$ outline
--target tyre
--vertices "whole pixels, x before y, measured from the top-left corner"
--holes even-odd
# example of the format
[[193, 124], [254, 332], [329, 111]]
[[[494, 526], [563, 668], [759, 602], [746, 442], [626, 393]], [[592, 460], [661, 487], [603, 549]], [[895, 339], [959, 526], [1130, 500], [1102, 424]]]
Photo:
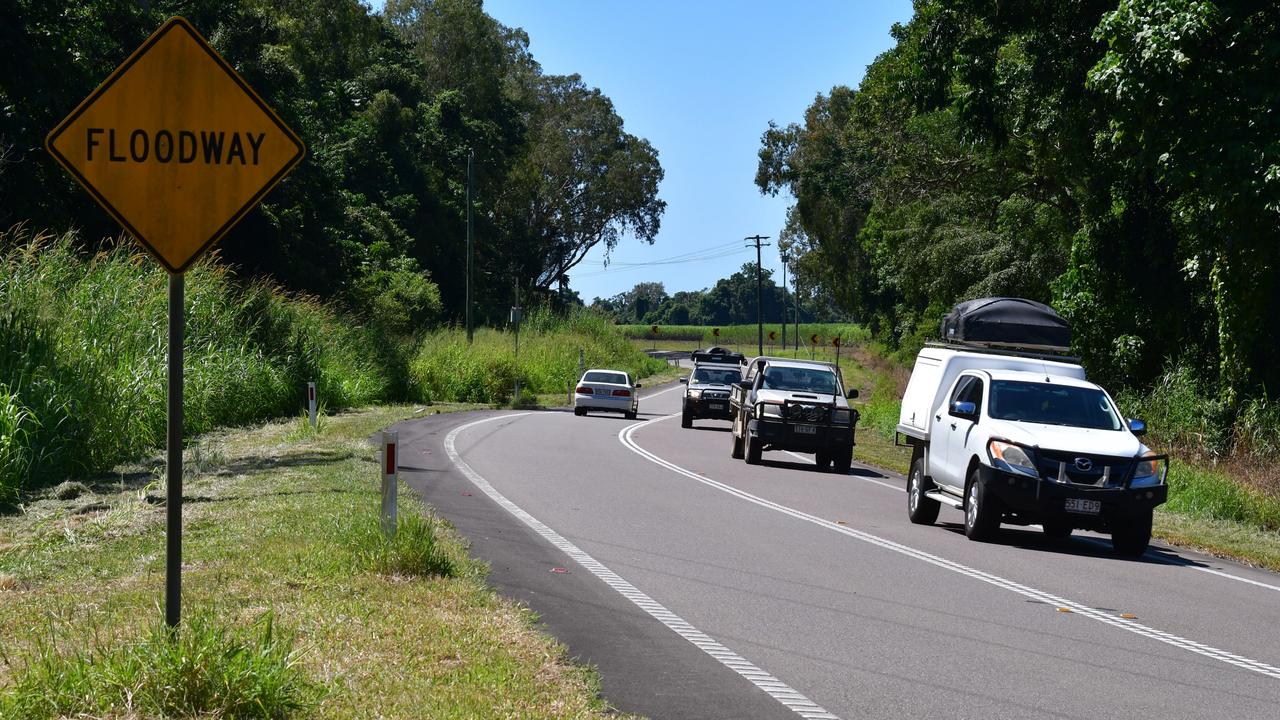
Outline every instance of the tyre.
[[682, 411], [681, 428], [691, 428], [693, 419], [691, 413], [686, 409]]
[[926, 492], [932, 489], [932, 484], [925, 477], [923, 473], [924, 462], [922, 456], [913, 461], [908, 478], [907, 499], [909, 521], [915, 524], [931, 525], [936, 521], [940, 508], [939, 502], [925, 496]]
[[979, 480], [979, 473], [976, 468], [970, 475], [966, 492], [965, 515], [965, 534], [970, 540], [983, 541], [993, 538], [999, 529], [1001, 513], [997, 499], [987, 491]]
[[833, 467], [834, 472], [841, 474], [848, 474], [852, 465], [853, 448], [849, 447], [834, 452]]
[[731, 437], [732, 441], [731, 458], [736, 459], [742, 459], [744, 456], [743, 440], [737, 434], [735, 429], [731, 429]]
[[1058, 540], [1070, 537], [1074, 528], [1069, 522], [1061, 518], [1048, 518], [1043, 521], [1042, 526], [1044, 534], [1047, 538]]
[[827, 469], [831, 465], [832, 459], [829, 453], [824, 450], [820, 450], [815, 453], [815, 463], [818, 469], [823, 470]]
[[626, 420], [635, 420], [637, 417], [637, 412], [633, 411], [627, 411], [623, 413]]
[[1117, 554], [1128, 557], [1137, 557], [1143, 555], [1149, 546], [1152, 529], [1152, 511], [1148, 510], [1143, 513], [1130, 517], [1127, 524], [1113, 531], [1112, 536], [1112, 542], [1113, 548]]
[[747, 464], [755, 465], [760, 464], [762, 453], [762, 441], [757, 437], [754, 438], [748, 433], [744, 439], [745, 445], [745, 459]]
[[586, 408], [576, 407], [575, 406], [574, 411], [575, 416], [579, 416], [580, 417], [586, 415]]

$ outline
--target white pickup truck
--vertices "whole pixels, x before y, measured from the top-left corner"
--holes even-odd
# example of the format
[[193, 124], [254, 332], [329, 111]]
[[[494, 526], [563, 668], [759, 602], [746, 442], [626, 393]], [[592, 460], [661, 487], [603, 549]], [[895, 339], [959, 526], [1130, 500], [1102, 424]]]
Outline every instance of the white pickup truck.
[[972, 540], [990, 539], [1002, 522], [1025, 525], [1040, 524], [1047, 535], [1063, 538], [1078, 528], [1110, 533], [1114, 549], [1122, 555], [1142, 555], [1150, 541], [1153, 508], [1166, 501], [1168, 458], [1154, 453], [1138, 439], [1146, 430], [1141, 420], [1126, 420], [1107, 391], [1087, 380], [1081, 365], [1044, 356], [929, 345], [920, 352], [903, 399], [898, 432], [914, 450], [908, 482], [908, 515], [912, 523], [933, 524], [943, 503], [965, 512], [964, 532]]

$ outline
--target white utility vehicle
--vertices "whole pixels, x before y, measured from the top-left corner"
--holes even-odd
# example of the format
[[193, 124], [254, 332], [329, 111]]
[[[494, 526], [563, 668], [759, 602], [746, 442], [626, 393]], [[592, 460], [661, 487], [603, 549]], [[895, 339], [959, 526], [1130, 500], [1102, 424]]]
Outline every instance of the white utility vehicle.
[[832, 363], [773, 357], [756, 357], [748, 364], [744, 379], [731, 386], [730, 402], [732, 447], [731, 456], [751, 464], [760, 464], [762, 451], [768, 450], [813, 453], [818, 469], [833, 467], [837, 473], [847, 473], [851, 466], [858, 411], [849, 407], [847, 400], [859, 396], [856, 389], [844, 390], [839, 371]]
[[[1141, 420], [1126, 420], [1107, 391], [1086, 379], [1084, 369], [1071, 359], [1010, 349], [1017, 341], [1007, 335], [1023, 318], [1000, 328], [1001, 342], [974, 347], [983, 333], [949, 332], [944, 322], [944, 335], [971, 345], [929, 344], [919, 354], [903, 399], [898, 432], [914, 450], [908, 481], [908, 516], [913, 523], [932, 524], [943, 504], [965, 511], [965, 535], [974, 540], [990, 539], [1003, 522], [1023, 525], [1040, 524], [1048, 535], [1062, 538], [1078, 528], [1110, 533], [1115, 550], [1122, 555], [1142, 555], [1150, 541], [1153, 508], [1167, 500], [1167, 457], [1155, 454], [1138, 439], [1146, 430]], [[1042, 350], [1056, 343], [1028, 342], [1027, 346]], [[1000, 309], [986, 305], [982, 310], [998, 316]], [[1056, 340], [1064, 350], [1070, 336]], [[1039, 306], [1063, 324], [1050, 308]]]

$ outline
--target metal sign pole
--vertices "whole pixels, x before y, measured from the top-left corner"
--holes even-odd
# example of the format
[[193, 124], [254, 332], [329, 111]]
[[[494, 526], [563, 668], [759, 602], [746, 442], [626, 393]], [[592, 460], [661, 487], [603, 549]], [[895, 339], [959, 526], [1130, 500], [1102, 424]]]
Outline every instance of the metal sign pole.
[[167, 437], [166, 568], [165, 619], [169, 627], [176, 628], [180, 621], [181, 599], [183, 459], [183, 414], [184, 286], [184, 274], [172, 272], [169, 276], [168, 416]]

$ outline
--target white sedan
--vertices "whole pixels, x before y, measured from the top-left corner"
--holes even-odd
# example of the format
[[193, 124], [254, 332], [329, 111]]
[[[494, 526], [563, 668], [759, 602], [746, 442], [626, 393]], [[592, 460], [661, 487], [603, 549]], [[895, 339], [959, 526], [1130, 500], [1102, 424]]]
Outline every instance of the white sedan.
[[599, 411], [622, 412], [627, 419], [635, 419], [638, 411], [638, 396], [636, 392], [641, 386], [626, 372], [602, 369], [593, 369], [585, 371], [576, 388], [574, 398], [574, 413], [578, 416], [584, 415], [589, 411]]

